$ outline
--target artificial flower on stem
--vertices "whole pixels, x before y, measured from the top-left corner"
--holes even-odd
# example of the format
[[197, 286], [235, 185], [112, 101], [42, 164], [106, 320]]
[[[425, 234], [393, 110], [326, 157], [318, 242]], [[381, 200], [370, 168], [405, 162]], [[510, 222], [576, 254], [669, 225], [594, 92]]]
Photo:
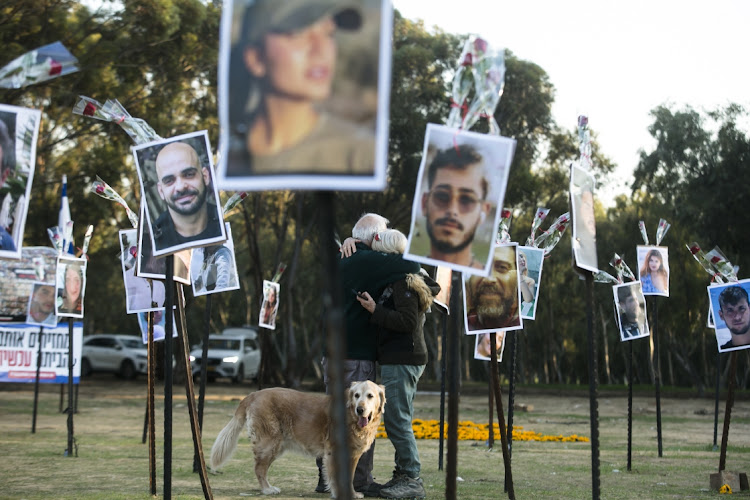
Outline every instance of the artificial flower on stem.
[[115, 190], [99, 177], [97, 176], [96, 181], [93, 182], [91, 186], [91, 191], [103, 198], [114, 201], [124, 207], [130, 222], [134, 229], [138, 227], [138, 216], [129, 207], [127, 203]]
[[550, 210], [546, 208], [538, 207], [535, 214], [532, 224], [531, 231], [529, 239], [527, 239], [526, 246], [531, 246], [535, 239], [535, 234], [548, 214]]
[[623, 283], [622, 277], [624, 276], [628, 278], [632, 281], [636, 280], [635, 276], [631, 270], [622, 258], [616, 252], [609, 264], [617, 270], [618, 278]]
[[659, 245], [664, 237], [671, 226], [665, 219], [660, 219], [657, 230], [656, 237], [656, 244]]
[[594, 282], [599, 283], [622, 284], [622, 280], [614, 277], [605, 271], [599, 270], [593, 274], [593, 278]]
[[589, 130], [588, 117], [584, 115], [580, 115], [578, 118], [579, 151], [580, 153], [579, 166], [587, 171], [591, 170], [593, 165], [591, 157], [590, 128]]
[[649, 245], [649, 241], [644, 221], [639, 221], [639, 229], [643, 238], [644, 242], [645, 245]]
[[12, 61], [0, 69], [0, 87], [17, 89], [29, 85], [49, 80], [78, 71], [78, 61], [60, 41], [38, 48], [26, 53]]
[[506, 209], [501, 210], [501, 217], [499, 223], [499, 227], [498, 232], [496, 237], [497, 243], [506, 243], [510, 242], [511, 238], [509, 233], [509, 229], [512, 216], [511, 210]]
[[137, 144], [142, 144], [162, 139], [145, 120], [138, 118], [133, 118], [122, 105], [116, 100], [107, 100], [103, 105], [94, 99], [84, 96], [79, 96], [79, 99], [74, 106], [73, 113], [78, 115], [90, 117], [104, 121], [113, 122], [121, 126], [133, 141]]
[[224, 220], [226, 219], [229, 213], [247, 197], [247, 193], [243, 191], [233, 194], [227, 201], [224, 205], [222, 211]]
[[549, 255], [561, 238], [570, 223], [570, 215], [568, 211], [556, 219], [547, 230], [534, 240], [532, 246], [543, 249], [545, 257]]
[[712, 276], [712, 281], [719, 283], [723, 283], [726, 281], [716, 269], [712, 262], [708, 259], [706, 255], [702, 250], [700, 246], [697, 242], [694, 242], [686, 246], [687, 248], [696, 260], [704, 269], [708, 273]]
[[716, 247], [706, 254], [706, 258], [710, 260], [710, 261], [721, 275], [729, 282], [734, 282], [739, 281], [733, 265], [728, 260], [718, 246]]

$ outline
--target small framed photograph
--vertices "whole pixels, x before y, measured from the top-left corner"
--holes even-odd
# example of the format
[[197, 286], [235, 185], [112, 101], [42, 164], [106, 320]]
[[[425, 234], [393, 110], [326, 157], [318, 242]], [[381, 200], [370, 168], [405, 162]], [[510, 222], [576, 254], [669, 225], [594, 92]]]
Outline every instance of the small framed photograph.
[[715, 284], [707, 287], [712, 315], [715, 325], [715, 333], [719, 352], [725, 352], [750, 348], [750, 306], [748, 302], [748, 293], [750, 289], [750, 279], [740, 280], [741, 281], [722, 284]]
[[83, 318], [84, 314], [84, 302], [86, 283], [86, 274], [87, 260], [77, 258], [60, 256], [57, 260], [56, 285], [56, 316], [61, 317]]
[[517, 242], [507, 244], [500, 244], [495, 248], [489, 277], [463, 275], [464, 316], [465, 326], [467, 334], [475, 334], [496, 331], [523, 329], [523, 321], [520, 314], [519, 305], [521, 301], [519, 282], [519, 274], [517, 270]]
[[[491, 333], [487, 332], [475, 335], [475, 340], [474, 359], [491, 361]], [[497, 361], [501, 363], [505, 345], [505, 332], [503, 331], [496, 332], [496, 343]]]
[[51, 327], [55, 327], [58, 323], [56, 315], [56, 302], [55, 283], [49, 283], [35, 282], [32, 286], [32, 292], [29, 298], [27, 313], [26, 323], [33, 325]]
[[0, 212], [0, 258], [21, 259], [24, 232], [36, 162], [36, 147], [41, 118], [41, 111], [32, 109], [0, 104], [0, 201], [2, 205]]
[[259, 317], [259, 326], [270, 329], [275, 329], [276, 325], [275, 323], [279, 302], [278, 300], [280, 287], [279, 283], [264, 280], [263, 285], [263, 301]]
[[519, 246], [517, 250], [517, 266], [519, 278], [519, 284], [521, 300], [521, 317], [524, 319], [534, 320], [535, 316], [544, 259], [544, 250], [536, 247]]
[[165, 300], [165, 286], [163, 281], [157, 279], [143, 278], [136, 275], [138, 253], [137, 252], [137, 229], [121, 230], [119, 234], [121, 251], [121, 262], [126, 294], [126, 310], [128, 314], [159, 310], [164, 308]]
[[392, 7], [388, 0], [353, 0], [346, 2], [330, 1], [226, 0], [223, 4], [219, 60], [218, 88], [221, 134], [218, 182], [222, 190], [381, 190], [386, 187], [391, 51]]
[[572, 246], [575, 265], [579, 268], [593, 272], [598, 272], [598, 266], [596, 244], [596, 227], [594, 209], [594, 195], [596, 184], [594, 176], [589, 172], [572, 163], [571, 170], [570, 191], [572, 211]]
[[639, 281], [635, 281], [613, 286], [613, 292], [617, 315], [618, 325], [622, 341], [627, 341], [648, 336], [650, 333], [647, 320], [645, 298]]
[[411, 225], [405, 258], [430, 265], [443, 266], [471, 275], [489, 275], [492, 263], [493, 251], [510, 168], [515, 150], [516, 141], [508, 138], [460, 130], [428, 123], [425, 137], [423, 154], [413, 203]]
[[153, 255], [157, 257], [175, 253], [181, 250], [219, 243], [226, 240], [222, 211], [218, 203], [219, 198], [218, 189], [214, 181], [213, 162], [207, 131], [200, 131], [133, 147], [136, 168], [142, 187], [142, 197], [141, 204], [145, 206], [146, 221], [153, 250]]
[[230, 223], [225, 223], [228, 240], [222, 244], [196, 248], [192, 252], [192, 258], [190, 266], [194, 296], [198, 296], [239, 289], [239, 282]]
[[[166, 316], [163, 309], [153, 311], [154, 316], [153, 325], [153, 339], [155, 342], [164, 340], [165, 338]], [[148, 312], [139, 312], [137, 315], [139, 325], [142, 335], [142, 340], [144, 344], [148, 344]], [[173, 333], [172, 337], [175, 338], [178, 336], [178, 332], [174, 315], [173, 316]]]
[[452, 271], [450, 268], [442, 266], [437, 266], [435, 269], [435, 280], [440, 287], [440, 291], [434, 299], [434, 303], [442, 309], [446, 314], [450, 314], [450, 298], [452, 283]]
[[637, 256], [639, 275], [639, 281], [641, 282], [644, 295], [652, 295], [669, 296], [669, 275], [668, 248], [660, 246], [637, 246]]

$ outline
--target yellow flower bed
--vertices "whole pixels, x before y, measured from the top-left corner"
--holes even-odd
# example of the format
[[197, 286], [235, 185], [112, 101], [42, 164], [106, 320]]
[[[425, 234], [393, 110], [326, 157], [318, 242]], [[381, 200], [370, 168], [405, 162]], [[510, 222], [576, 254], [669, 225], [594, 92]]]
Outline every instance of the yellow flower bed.
[[[566, 442], [589, 442], [589, 438], [573, 434], [569, 436], [559, 435], [555, 436], [542, 434], [534, 431], [524, 430], [522, 426], [513, 426], [513, 441], [543, 441]], [[489, 424], [479, 424], [469, 421], [458, 421], [458, 440], [464, 440], [485, 441], [489, 439]], [[439, 420], [429, 420], [415, 419], [412, 424], [416, 439], [439, 439]], [[387, 438], [384, 425], [381, 421], [377, 434], [377, 438]], [[499, 424], [493, 424], [494, 439], [500, 441]], [[448, 423], [444, 423], [444, 436], [447, 436]]]

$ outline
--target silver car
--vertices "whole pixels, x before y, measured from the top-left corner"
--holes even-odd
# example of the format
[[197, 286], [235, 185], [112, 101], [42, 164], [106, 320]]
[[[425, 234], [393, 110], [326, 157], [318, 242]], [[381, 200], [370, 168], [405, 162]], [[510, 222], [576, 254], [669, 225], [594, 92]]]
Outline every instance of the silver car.
[[133, 379], [139, 374], [147, 374], [147, 350], [140, 336], [114, 334], [100, 334], [84, 337], [82, 346], [81, 375], [87, 376], [94, 372], [112, 372], [126, 379]]
[[[208, 380], [213, 381], [220, 377], [229, 377], [233, 382], [238, 383], [245, 379], [251, 379], [256, 377], [260, 368], [261, 352], [257, 343], [257, 332], [251, 328], [232, 328], [224, 330], [221, 334], [209, 335], [206, 369]], [[202, 346], [198, 346], [192, 350], [190, 357], [193, 376], [196, 377], [200, 375], [202, 355]]]

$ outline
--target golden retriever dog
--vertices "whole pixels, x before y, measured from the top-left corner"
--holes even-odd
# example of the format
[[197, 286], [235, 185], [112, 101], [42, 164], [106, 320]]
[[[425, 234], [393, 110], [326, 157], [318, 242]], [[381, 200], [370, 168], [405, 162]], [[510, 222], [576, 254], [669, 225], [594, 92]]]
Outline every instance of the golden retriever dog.
[[[267, 495], [280, 493], [280, 489], [269, 484], [267, 474], [272, 463], [287, 450], [295, 450], [315, 457], [322, 456], [324, 460], [324, 472], [331, 489], [331, 497], [336, 499], [335, 483], [328, 479], [335, 476], [335, 462], [333, 458], [331, 438], [330, 399], [327, 395], [306, 393], [284, 388], [271, 388], [255, 392], [243, 399], [231, 420], [218, 435], [211, 451], [211, 466], [215, 470], [228, 460], [236, 449], [241, 431], [244, 427], [252, 444], [255, 458], [255, 471], [262, 493]], [[346, 419], [351, 475], [353, 477], [357, 462], [362, 454], [369, 449], [375, 438], [385, 403], [385, 387], [369, 381], [353, 382], [348, 390]], [[355, 492], [352, 485], [351, 493], [354, 498], [362, 498], [363, 494]]]

